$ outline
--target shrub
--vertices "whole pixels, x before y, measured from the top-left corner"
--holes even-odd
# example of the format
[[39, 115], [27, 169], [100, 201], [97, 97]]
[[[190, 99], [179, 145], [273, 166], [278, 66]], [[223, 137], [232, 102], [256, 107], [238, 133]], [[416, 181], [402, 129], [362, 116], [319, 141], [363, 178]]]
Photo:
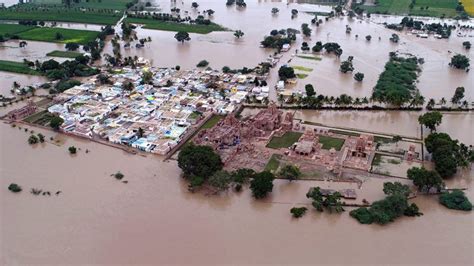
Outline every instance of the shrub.
[[307, 210], [307, 208], [305, 207], [294, 207], [292, 208], [291, 208], [290, 212], [293, 216], [295, 218], [299, 218], [305, 215], [305, 214]]
[[8, 189], [12, 192], [17, 193], [22, 191], [22, 188], [18, 185], [14, 183], [11, 183], [8, 187]]
[[465, 195], [463, 191], [459, 190], [454, 190], [451, 192], [447, 192], [442, 194], [439, 199], [440, 203], [446, 207], [450, 209], [466, 211], [471, 211], [473, 207], [472, 203], [469, 200]]
[[207, 67], [209, 64], [209, 62], [205, 60], [202, 60], [195, 66], [200, 67]]
[[123, 179], [124, 175], [125, 174], [123, 174], [119, 171], [113, 175], [117, 180], [119, 180]]
[[77, 152], [77, 151], [76, 147], [72, 146], [71, 145], [68, 149], [69, 153], [72, 154], [76, 154]]

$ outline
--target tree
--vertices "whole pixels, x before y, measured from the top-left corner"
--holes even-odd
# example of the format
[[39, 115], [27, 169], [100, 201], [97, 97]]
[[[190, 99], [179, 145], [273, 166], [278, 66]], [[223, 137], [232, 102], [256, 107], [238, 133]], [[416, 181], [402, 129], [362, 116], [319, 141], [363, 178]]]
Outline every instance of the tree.
[[306, 23], [303, 23], [301, 26], [302, 32], [305, 37], [310, 37], [311, 35], [311, 28], [308, 27], [310, 26]]
[[392, 34], [392, 35], [389, 40], [394, 43], [398, 43], [400, 38], [399, 37], [397, 34]]
[[319, 42], [316, 42], [315, 46], [312, 47], [312, 51], [315, 52], [319, 52], [323, 49], [323, 45], [322, 42], [318, 41]]
[[266, 197], [268, 193], [272, 191], [273, 189], [273, 184], [274, 176], [271, 172], [265, 171], [255, 174], [251, 182], [250, 183], [250, 188], [252, 191], [253, 196], [257, 199], [261, 199]]
[[72, 154], [76, 154], [77, 152], [77, 148], [73, 146], [70, 146], [68, 149], [69, 153]]
[[451, 192], [446, 192], [441, 195], [439, 199], [440, 203], [446, 207], [450, 209], [460, 210], [465, 211], [470, 211], [473, 209], [473, 205], [465, 195], [463, 191], [459, 190], [454, 190]]
[[365, 76], [363, 73], [359, 72], [358, 72], [354, 75], [354, 79], [359, 82], [362, 82]]
[[272, 7], [271, 13], [275, 15], [275, 14], [279, 13], [279, 9], [274, 7], [273, 9]]
[[191, 4], [192, 8], [197, 9], [199, 6], [200, 5], [196, 2], [192, 2], [192, 6]]
[[44, 143], [45, 139], [45, 136], [43, 134], [39, 133], [37, 136], [40, 143]]
[[463, 55], [459, 54], [455, 55], [451, 58], [451, 61], [449, 65], [456, 68], [457, 69], [465, 69], [469, 67], [470, 65], [469, 61], [470, 62], [469, 58]]
[[371, 35], [368, 35], [365, 37], [367, 41], [371, 41], [372, 37]]
[[226, 171], [220, 170], [211, 175], [208, 180], [208, 184], [214, 188], [218, 191], [225, 191], [229, 189], [230, 184], [232, 180], [232, 177], [230, 173]]
[[424, 114], [419, 116], [418, 120], [420, 124], [428, 128], [433, 132], [434, 131], [436, 131], [436, 127], [440, 125], [442, 121], [442, 117], [443, 117], [441, 113], [437, 111], [432, 111], [434, 112], [428, 112]]
[[317, 94], [316, 93], [314, 89], [313, 85], [309, 84], [306, 84], [305, 86], [306, 96], [309, 97], [313, 97]]
[[122, 90], [128, 91], [132, 91], [134, 88], [135, 87], [133, 83], [129, 80], [125, 80], [122, 84]]
[[182, 31], [180, 31], [176, 33], [174, 37], [178, 42], [180, 42], [184, 43], [185, 41], [189, 41], [192, 39], [189, 37], [189, 33]]
[[195, 66], [200, 67], [207, 67], [209, 64], [209, 62], [205, 60], [202, 60]]
[[242, 168], [232, 172], [232, 181], [239, 184], [245, 184], [249, 182], [250, 178], [251, 178], [255, 175], [255, 171], [252, 169]]
[[440, 191], [444, 185], [443, 181], [440, 175], [435, 171], [430, 171], [424, 168], [412, 167], [407, 172], [408, 178], [412, 180], [414, 184], [418, 189], [420, 191], [425, 192], [429, 192], [432, 188], [436, 188], [436, 191]]
[[462, 99], [464, 98], [465, 88], [463, 87], [457, 87], [453, 96], [451, 100], [452, 103], [455, 104], [459, 104]]
[[53, 116], [50, 121], [50, 127], [56, 130], [59, 130], [60, 126], [64, 123], [64, 121], [61, 117], [57, 116]]
[[140, 127], [137, 129], [137, 134], [136, 134], [138, 138], [140, 138], [144, 137], [144, 133], [145, 133], [143, 129]]
[[291, 79], [296, 77], [295, 73], [293, 68], [288, 66], [281, 66], [279, 70], [278, 69], [278, 74], [280, 79], [286, 81], [287, 79]]
[[307, 208], [305, 207], [294, 207], [290, 209], [290, 212], [294, 218], [299, 218], [303, 216], [307, 212]]
[[234, 36], [238, 39], [240, 39], [243, 35], [244, 37], [244, 32], [240, 30], [237, 30], [234, 32]]
[[408, 197], [410, 193], [410, 189], [408, 185], [405, 185], [399, 182], [393, 182], [395, 183], [389, 182], [385, 182], [383, 185], [383, 190], [384, 194], [389, 195], [393, 195], [398, 194]]
[[320, 212], [323, 212], [325, 208], [331, 213], [334, 211], [338, 213], [344, 211], [341, 200], [342, 196], [339, 192], [329, 193], [325, 195], [322, 194], [320, 187], [314, 187], [309, 189], [308, 194], [307, 192], [306, 197], [312, 199], [312, 204], [315, 209]]
[[142, 80], [144, 84], [148, 84], [152, 81], [153, 77], [153, 73], [150, 71], [144, 71], [142, 74]]
[[20, 187], [18, 184], [12, 183], [8, 186], [8, 190], [10, 190], [12, 192], [17, 193], [22, 191], [21, 185]]
[[352, 56], [349, 56], [348, 60], [342, 62], [340, 66], [340, 72], [344, 73], [351, 72], [355, 69], [354, 68], [352, 62]]
[[38, 137], [34, 135], [30, 135], [28, 139], [28, 142], [30, 145], [37, 144], [39, 141]]
[[297, 166], [293, 165], [286, 165], [282, 167], [278, 174], [281, 178], [284, 178], [290, 180], [290, 182], [297, 179], [301, 176], [301, 172]]
[[209, 146], [195, 145], [192, 143], [183, 147], [179, 153], [178, 158], [178, 165], [182, 170], [185, 176], [188, 177], [197, 176], [206, 179], [217, 171], [222, 169], [223, 164], [219, 155]]
[[75, 43], [67, 43], [65, 46], [65, 48], [69, 51], [74, 51], [78, 49], [79, 48], [79, 44]]
[[471, 47], [471, 42], [467, 41], [465, 41], [464, 40], [463, 45], [464, 48], [469, 50]]

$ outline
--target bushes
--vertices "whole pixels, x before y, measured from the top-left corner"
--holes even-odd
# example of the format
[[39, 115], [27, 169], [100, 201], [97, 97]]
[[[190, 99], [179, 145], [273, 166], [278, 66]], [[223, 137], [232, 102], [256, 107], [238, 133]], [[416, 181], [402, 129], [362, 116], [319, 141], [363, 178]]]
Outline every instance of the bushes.
[[77, 152], [77, 148], [73, 146], [70, 146], [68, 149], [69, 153], [72, 154], [76, 154]]
[[254, 175], [254, 177], [250, 184], [250, 188], [252, 191], [253, 196], [257, 199], [265, 198], [269, 192], [271, 192], [273, 188], [273, 184], [274, 176], [273, 174], [267, 171], [265, 171]]
[[470, 65], [469, 60], [470, 62], [469, 58], [463, 55], [459, 54], [455, 55], [451, 58], [451, 61], [449, 65], [455, 68], [460, 69], [465, 69], [469, 67]]
[[202, 60], [195, 66], [200, 67], [207, 67], [209, 64], [209, 62], [205, 60]]
[[294, 207], [290, 209], [290, 212], [294, 218], [299, 218], [303, 216], [304, 216], [307, 211], [307, 208], [305, 207]]
[[442, 194], [439, 199], [440, 203], [446, 207], [450, 209], [466, 211], [471, 211], [473, 206], [469, 200], [465, 195], [463, 191], [459, 190], [454, 190], [451, 192], [447, 192]]
[[38, 137], [34, 135], [32, 135], [28, 138], [28, 142], [31, 146], [33, 144], [37, 144], [39, 141]]
[[18, 185], [14, 183], [12, 183], [8, 186], [8, 190], [10, 190], [12, 192], [17, 193], [22, 191], [22, 188]]

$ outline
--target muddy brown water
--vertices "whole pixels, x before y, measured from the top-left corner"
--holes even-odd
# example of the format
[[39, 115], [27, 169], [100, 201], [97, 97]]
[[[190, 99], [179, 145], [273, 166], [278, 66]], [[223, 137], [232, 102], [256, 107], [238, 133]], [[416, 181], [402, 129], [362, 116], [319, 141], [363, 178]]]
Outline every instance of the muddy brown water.
[[[28, 133], [1, 123], [0, 153], [1, 261], [3, 265], [50, 264], [186, 264], [219, 265], [227, 263], [240, 264], [261, 264], [265, 263], [291, 265], [307, 263], [332, 264], [409, 264], [470, 265], [473, 261], [473, 214], [447, 210], [431, 197], [419, 197], [414, 200], [425, 214], [418, 218], [402, 218], [384, 227], [360, 225], [346, 213], [338, 215], [321, 214], [311, 209], [305, 217], [299, 220], [292, 219], [288, 211], [292, 207], [310, 203], [304, 196], [311, 185], [332, 188], [358, 188], [352, 184], [335, 184], [324, 182], [303, 181], [297, 182], [276, 181], [272, 196], [262, 202], [253, 200], [247, 188], [240, 194], [232, 192], [217, 196], [188, 193], [175, 161], [163, 162], [161, 157], [132, 155], [119, 150], [83, 140], [57, 135], [49, 131], [33, 130], [60, 140], [60, 147], [50, 143], [33, 146], [27, 144]], [[394, 179], [365, 179], [358, 197], [373, 200], [383, 198], [382, 183]], [[472, 172], [464, 172], [462, 176], [448, 182], [451, 186], [471, 188], [467, 192], [472, 200]], [[62, 191], [59, 196], [34, 196], [28, 192], [33, 187], [53, 192]], [[20, 184], [25, 190], [18, 194], [11, 193], [6, 188], [11, 181]], [[122, 183], [109, 176], [119, 170], [124, 174], [128, 184]], [[81, 149], [76, 156], [69, 155], [66, 148], [73, 145]]]
[[[248, 189], [239, 194], [232, 192], [218, 196], [208, 196], [188, 193], [175, 161], [163, 162], [161, 157], [135, 155], [84, 140], [57, 135], [49, 131], [34, 130], [61, 140], [60, 146], [49, 143], [32, 147], [27, 144], [28, 133], [1, 123], [0, 128], [0, 265], [59, 264], [199, 264], [203, 265], [242, 264], [361, 264], [365, 265], [398, 264], [472, 265], [474, 244], [474, 214], [447, 210], [431, 197], [419, 197], [415, 199], [424, 215], [418, 218], [402, 218], [384, 227], [360, 225], [346, 213], [339, 215], [320, 214], [312, 210], [301, 220], [293, 220], [288, 212], [291, 207], [309, 203], [305, 196], [309, 187], [318, 185], [333, 188], [354, 188], [354, 185], [309, 181], [294, 182], [276, 181], [271, 197], [263, 201], [253, 201]], [[414, 50], [421, 53], [427, 61], [418, 86], [426, 97], [451, 97], [456, 86], [465, 85], [469, 99], [473, 97], [472, 72], [468, 74], [449, 70], [445, 64], [450, 56], [448, 49], [462, 53], [461, 40], [454, 39], [447, 41], [421, 40], [404, 34], [399, 48], [388, 44], [388, 36], [392, 33], [377, 25], [335, 19], [313, 33], [312, 44], [317, 40], [341, 42], [344, 52], [343, 59], [350, 54], [355, 56], [355, 66], [367, 74], [362, 87], [354, 87], [352, 79], [339, 78], [337, 59], [325, 55], [315, 67], [308, 81], [313, 79], [318, 92], [335, 95], [346, 92], [356, 96], [368, 95], [392, 49]], [[139, 37], [151, 36], [154, 41], [142, 50], [131, 49], [129, 53], [152, 59], [154, 65], [192, 67], [200, 60], [207, 59], [216, 69], [226, 65], [233, 67], [251, 66], [263, 60], [271, 51], [258, 48], [259, 40], [273, 28], [297, 28], [312, 17], [301, 13], [292, 21], [289, 12], [298, 5], [267, 1], [248, 1], [247, 10], [225, 7], [224, 3], [213, 1], [200, 1], [200, 9], [214, 8], [216, 22], [233, 29], [242, 29], [246, 34], [242, 40], [235, 40], [230, 31], [203, 35], [191, 35], [192, 41], [183, 45], [176, 42], [170, 32], [139, 30]], [[420, 136], [416, 112], [322, 112], [297, 111], [297, 117], [324, 124], [414, 136]], [[472, 143], [473, 122], [471, 113], [451, 113], [445, 115], [440, 131], [447, 132], [466, 143]], [[365, 179], [359, 197], [373, 200], [383, 198], [382, 183], [393, 179]], [[448, 182], [451, 187], [468, 187], [467, 195], [473, 200], [472, 171], [464, 171], [460, 176]], [[57, 48], [55, 44], [29, 42], [30, 54], [40, 56]], [[0, 73], [2, 92], [9, 91], [13, 80], [19, 80], [21, 84], [38, 81], [20, 75], [6, 79], [5, 73]], [[28, 192], [32, 188], [63, 192], [58, 196], [34, 196]], [[22, 57], [14, 50], [0, 48], [0, 58], [11, 60]], [[10, 193], [6, 188], [12, 182], [20, 184], [25, 190], [19, 194]], [[121, 183], [109, 175], [119, 171], [124, 172], [128, 184]], [[384, 37], [379, 45], [376, 36], [368, 45], [363, 38], [367, 32]], [[81, 149], [77, 156], [70, 156], [66, 150], [71, 144]], [[349, 37], [342, 31], [349, 22], [354, 29]], [[280, 7], [280, 14], [274, 18], [269, 14], [272, 7]], [[170, 1], [159, 1], [165, 10]], [[357, 31], [360, 39], [354, 40]], [[184, 1], [187, 8], [191, 1]]]

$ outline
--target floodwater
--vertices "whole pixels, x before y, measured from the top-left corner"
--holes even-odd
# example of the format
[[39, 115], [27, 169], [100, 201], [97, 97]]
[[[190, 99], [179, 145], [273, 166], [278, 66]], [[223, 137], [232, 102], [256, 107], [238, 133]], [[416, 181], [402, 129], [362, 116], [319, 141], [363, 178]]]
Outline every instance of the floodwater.
[[[333, 184], [308, 181], [295, 182], [277, 181], [271, 197], [263, 201], [254, 201], [247, 188], [240, 194], [232, 192], [218, 196], [205, 196], [199, 193], [192, 194], [187, 191], [175, 162], [163, 162], [160, 157], [131, 155], [119, 150], [86, 141], [61, 136], [35, 129], [49, 137], [54, 136], [61, 140], [61, 147], [48, 143], [32, 147], [27, 144], [28, 133], [1, 123], [2, 136], [0, 140], [1, 230], [0, 241], [3, 265], [47, 264], [197, 264], [206, 265], [271, 263], [284, 265], [311, 264], [317, 259], [318, 264], [361, 264], [365, 265], [406, 264], [472, 265], [474, 241], [473, 213], [451, 211], [438, 204], [435, 198], [419, 197], [415, 201], [425, 215], [418, 218], [404, 217], [384, 227], [360, 225], [346, 213], [339, 214], [321, 214], [311, 209], [307, 215], [299, 220], [292, 219], [288, 211], [291, 207], [311, 203], [304, 197], [309, 187], [318, 185], [334, 188], [357, 188], [353, 185]], [[382, 185], [385, 180], [366, 180], [358, 192], [361, 198], [373, 200], [383, 197]], [[473, 198], [472, 181], [467, 172], [449, 184], [453, 186], [471, 188], [466, 192]], [[20, 184], [25, 190], [17, 195], [4, 189], [12, 182]], [[33, 187], [53, 192], [52, 196], [34, 196], [28, 192]], [[120, 170], [129, 184], [121, 183], [109, 175]], [[71, 145], [81, 148], [77, 156], [70, 156], [66, 150]], [[53, 194], [58, 190], [63, 191], [58, 197]], [[91, 150], [87, 155], [85, 149]]]
[[[438, 204], [436, 198], [419, 197], [414, 200], [425, 215], [418, 218], [402, 218], [385, 227], [360, 225], [346, 213], [339, 215], [320, 214], [312, 210], [301, 220], [292, 219], [289, 213], [291, 207], [311, 203], [304, 197], [310, 186], [357, 188], [352, 184], [337, 184], [308, 181], [292, 182], [276, 181], [272, 196], [264, 201], [253, 201], [248, 188], [241, 193], [230, 192], [219, 196], [208, 196], [189, 193], [175, 161], [163, 162], [162, 157], [133, 155], [85, 140], [67, 137], [38, 129], [33, 130], [61, 140], [60, 145], [48, 143], [33, 147], [27, 144], [28, 133], [1, 123], [0, 128], [0, 226], [0, 265], [47, 264], [199, 264], [203, 265], [242, 264], [327, 264], [407, 264], [472, 265], [474, 261], [474, 213], [453, 212]], [[454, 36], [449, 40], [422, 40], [402, 33], [399, 46], [387, 42], [392, 32], [375, 23], [333, 19], [313, 31], [312, 45], [318, 40], [339, 42], [344, 50], [342, 60], [353, 54], [356, 70], [367, 74], [363, 84], [355, 85], [351, 77], [340, 78], [338, 59], [323, 54], [323, 61], [315, 62], [310, 76], [297, 85], [300, 89], [308, 82], [314, 83], [318, 93], [333, 95], [347, 93], [356, 97], [368, 96], [388, 57], [389, 51], [399, 49], [405, 52], [419, 53], [426, 61], [418, 86], [426, 98], [451, 97], [456, 86], [465, 86], [468, 100], [473, 100], [473, 74], [451, 70], [446, 66], [452, 52], [466, 53], [461, 47], [462, 39]], [[272, 51], [259, 48], [259, 43], [270, 30], [290, 27], [299, 29], [302, 23], [309, 23], [311, 16], [303, 13], [303, 9], [318, 9], [328, 8], [269, 1], [247, 1], [247, 8], [226, 7], [223, 1], [199, 1], [199, 10], [215, 9], [214, 21], [234, 30], [241, 29], [246, 35], [237, 41], [230, 32], [217, 32], [206, 35], [191, 34], [192, 41], [181, 45], [173, 37], [175, 33], [138, 29], [138, 38], [151, 36], [153, 41], [142, 49], [123, 50], [123, 56], [136, 55], [151, 59], [154, 65], [162, 67], [180, 65], [184, 68], [192, 68], [202, 59], [208, 60], [212, 68], [253, 66], [265, 59]], [[296, 118], [334, 126], [355, 128], [416, 137], [420, 135], [417, 112], [364, 112], [303, 110], [296, 113]], [[467, 144], [473, 144], [474, 122], [472, 113], [445, 113], [440, 129]], [[47, 52], [57, 49], [57, 44], [30, 42], [24, 52], [13, 48], [0, 49], [0, 59], [21, 61], [24, 56], [41, 59]], [[393, 179], [367, 179], [358, 193], [360, 197], [375, 200], [383, 197], [382, 184]], [[23, 85], [40, 81], [35, 78], [2, 72], [0, 76], [1, 94], [9, 91], [14, 79]], [[461, 176], [447, 182], [452, 187], [468, 187], [467, 195], [474, 201], [472, 171], [464, 171]], [[58, 196], [34, 196], [28, 192], [32, 188], [63, 192]], [[25, 190], [19, 194], [10, 193], [6, 188], [12, 182], [20, 184]], [[118, 181], [109, 175], [119, 171], [123, 172], [128, 185]], [[66, 150], [71, 144], [81, 149], [77, 156], [70, 156]], [[301, 11], [293, 21], [289, 12], [296, 7]], [[163, 10], [169, 10], [170, 1], [158, 1]], [[281, 13], [274, 17], [269, 13], [272, 7], [278, 7]], [[345, 24], [350, 24], [353, 30], [351, 35], [345, 35]], [[191, 1], [184, 1], [184, 9], [191, 11]], [[374, 37], [371, 43], [364, 41], [367, 33]], [[296, 60], [290, 64], [311, 64]]]
[[36, 84], [41, 84], [47, 81], [46, 77], [40, 76], [29, 75], [14, 73], [0, 71], [0, 75], [1, 79], [0, 84], [0, 94], [6, 96], [10, 97], [11, 96], [11, 92], [9, 91], [13, 88], [12, 87], [14, 81], [18, 82], [20, 85], [25, 86]]
[[[397, 135], [414, 138], [421, 138], [421, 130], [418, 121], [418, 117], [424, 112], [410, 111], [348, 111], [326, 110], [295, 110], [295, 119], [317, 123], [327, 126], [358, 130], [382, 134]], [[442, 112], [443, 116], [442, 122], [437, 131], [448, 133], [451, 137], [460, 141], [468, 145], [474, 145], [474, 137], [472, 133], [474, 130], [474, 113], [470, 112]], [[243, 117], [254, 114], [261, 109], [259, 109], [246, 108], [242, 113]], [[423, 133], [426, 135], [430, 133], [426, 128]]]

